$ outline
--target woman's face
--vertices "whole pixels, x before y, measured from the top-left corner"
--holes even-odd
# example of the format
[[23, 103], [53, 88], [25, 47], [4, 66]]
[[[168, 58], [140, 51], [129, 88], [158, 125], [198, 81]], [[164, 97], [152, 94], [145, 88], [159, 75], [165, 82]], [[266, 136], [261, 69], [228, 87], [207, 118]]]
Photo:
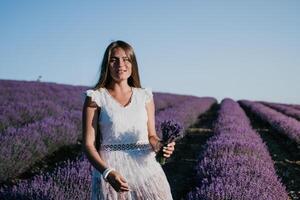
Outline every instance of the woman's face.
[[109, 71], [111, 76], [115, 82], [120, 82], [126, 80], [131, 76], [132, 70], [132, 65], [124, 50], [122, 48], [118, 47], [112, 50], [112, 53], [109, 62]]

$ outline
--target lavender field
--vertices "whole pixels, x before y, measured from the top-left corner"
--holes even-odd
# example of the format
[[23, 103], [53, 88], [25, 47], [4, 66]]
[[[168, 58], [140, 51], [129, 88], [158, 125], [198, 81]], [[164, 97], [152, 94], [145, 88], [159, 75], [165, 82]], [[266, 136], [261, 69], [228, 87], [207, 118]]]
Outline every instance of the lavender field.
[[[160, 125], [163, 121], [171, 119], [182, 125], [181, 140], [178, 141], [173, 155], [163, 167], [169, 181], [174, 199], [240, 200], [277, 200], [300, 199], [300, 105], [282, 104], [271, 102], [225, 99], [219, 102], [213, 97], [202, 97], [154, 92], [156, 123], [157, 134], [161, 137]], [[66, 85], [52, 83], [0, 80], [1, 103], [0, 120], [0, 199], [90, 199], [90, 192], [91, 166], [84, 154], [81, 147], [82, 137], [82, 128], [81, 119], [83, 103], [87, 87]]]

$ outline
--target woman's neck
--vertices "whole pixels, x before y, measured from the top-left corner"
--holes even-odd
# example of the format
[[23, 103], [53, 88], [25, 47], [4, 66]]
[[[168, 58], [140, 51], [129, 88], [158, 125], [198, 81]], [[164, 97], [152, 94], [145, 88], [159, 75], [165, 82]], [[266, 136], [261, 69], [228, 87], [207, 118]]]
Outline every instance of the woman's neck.
[[128, 85], [127, 81], [123, 81], [125, 82], [118, 82], [120, 83], [114, 82], [112, 82], [109, 86], [108, 84], [108, 89], [109, 89], [115, 92], [120, 93], [118, 92], [124, 93], [130, 91], [131, 91], [131, 87]]

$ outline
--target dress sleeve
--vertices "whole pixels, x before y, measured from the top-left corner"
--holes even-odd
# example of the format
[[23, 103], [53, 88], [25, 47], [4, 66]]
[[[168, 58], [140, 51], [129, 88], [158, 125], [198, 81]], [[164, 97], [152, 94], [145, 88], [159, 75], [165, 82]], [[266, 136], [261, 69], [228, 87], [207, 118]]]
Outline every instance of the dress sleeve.
[[150, 88], [145, 88], [145, 101], [146, 103], [150, 102], [153, 98], [153, 96], [152, 89]]
[[87, 96], [91, 97], [91, 100], [96, 103], [100, 108], [101, 106], [100, 96], [99, 92], [96, 91], [92, 89], [90, 89], [86, 90], [83, 94], [84, 98]]

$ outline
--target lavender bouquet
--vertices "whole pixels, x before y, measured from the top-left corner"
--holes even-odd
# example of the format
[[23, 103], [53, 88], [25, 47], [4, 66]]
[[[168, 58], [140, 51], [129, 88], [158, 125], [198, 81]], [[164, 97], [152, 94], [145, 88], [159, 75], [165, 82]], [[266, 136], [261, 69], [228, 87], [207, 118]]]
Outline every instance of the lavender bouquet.
[[182, 137], [180, 133], [183, 128], [180, 124], [172, 120], [166, 120], [161, 123], [162, 141], [161, 140], [162, 145], [159, 151], [156, 156], [157, 161], [162, 165], [164, 165], [166, 160], [166, 158], [162, 155], [164, 154], [163, 149], [163, 147], [170, 143], [175, 141]]

